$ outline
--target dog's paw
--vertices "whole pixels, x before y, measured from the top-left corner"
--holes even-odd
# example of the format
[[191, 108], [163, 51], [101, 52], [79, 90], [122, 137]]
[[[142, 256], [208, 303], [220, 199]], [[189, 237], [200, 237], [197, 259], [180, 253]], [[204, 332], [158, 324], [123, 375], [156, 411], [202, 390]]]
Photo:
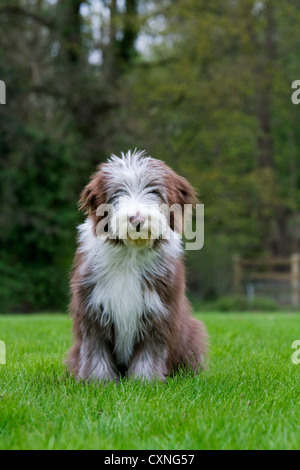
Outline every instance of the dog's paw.
[[97, 363], [92, 365], [95, 367], [90, 368], [87, 366], [80, 369], [78, 376], [79, 380], [91, 382], [117, 382], [119, 379], [119, 375], [115, 369], [109, 364], [106, 361], [102, 360]]
[[134, 367], [130, 367], [127, 374], [129, 379], [136, 380], [143, 382], [151, 382], [160, 381], [165, 382], [166, 380], [166, 372], [164, 368], [145, 368], [141, 367], [142, 364], [137, 363]]

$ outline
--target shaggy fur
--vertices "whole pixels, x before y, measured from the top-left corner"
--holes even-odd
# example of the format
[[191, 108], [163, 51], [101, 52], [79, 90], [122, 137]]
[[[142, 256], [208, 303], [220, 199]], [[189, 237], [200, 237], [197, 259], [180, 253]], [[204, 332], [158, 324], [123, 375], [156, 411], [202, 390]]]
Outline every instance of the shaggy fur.
[[[175, 234], [180, 231], [180, 222], [176, 222], [176, 211], [169, 220], [163, 211], [157, 209], [157, 204], [178, 205], [183, 208], [185, 204], [196, 204], [195, 192], [185, 179], [179, 176], [162, 162], [135, 151], [119, 158], [115, 156], [100, 166], [82, 193], [79, 207], [87, 213], [86, 221], [79, 227], [79, 245], [75, 256], [73, 273], [71, 281], [71, 298], [70, 311], [73, 318], [74, 344], [69, 353], [68, 364], [70, 372], [79, 380], [117, 380], [121, 374], [145, 380], [153, 380], [157, 378], [162, 380], [182, 367], [198, 372], [203, 368], [206, 349], [206, 332], [204, 326], [190, 314], [190, 309], [185, 293], [185, 274], [182, 259], [183, 252], [180, 236]], [[97, 208], [104, 204], [111, 204], [115, 209], [114, 214], [98, 213]]]

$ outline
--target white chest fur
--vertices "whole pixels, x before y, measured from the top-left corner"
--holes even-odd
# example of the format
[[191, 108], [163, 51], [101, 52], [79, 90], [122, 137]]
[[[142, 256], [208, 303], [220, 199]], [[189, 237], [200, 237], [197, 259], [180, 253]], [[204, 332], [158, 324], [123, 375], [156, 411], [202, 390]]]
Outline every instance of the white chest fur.
[[133, 262], [127, 263], [123, 258], [110, 267], [112, 268], [101, 275], [97, 282], [91, 297], [91, 303], [96, 307], [101, 304], [103, 312], [114, 325], [115, 339], [115, 353], [118, 359], [121, 363], [128, 364], [139, 330], [139, 324], [140, 318], [145, 310], [145, 300], [142, 291], [140, 270]]

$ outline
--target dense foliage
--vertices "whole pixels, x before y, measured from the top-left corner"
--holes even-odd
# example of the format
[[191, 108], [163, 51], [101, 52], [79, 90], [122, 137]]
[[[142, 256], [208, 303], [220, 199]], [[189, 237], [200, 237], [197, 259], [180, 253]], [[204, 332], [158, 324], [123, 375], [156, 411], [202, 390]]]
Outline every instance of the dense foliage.
[[164, 160], [193, 183], [205, 208], [205, 248], [199, 252], [188, 252], [188, 279], [192, 297], [213, 298], [231, 291], [232, 255], [236, 252], [249, 256], [261, 254], [287, 255], [300, 248], [297, 221], [300, 194], [299, 151], [300, 147], [299, 108], [291, 103], [291, 82], [300, 78], [298, 64], [300, 11], [296, 1], [262, 0], [179, 0], [175, 1], [115, 0], [12, 0], [0, 2], [0, 78], [7, 84], [7, 105], [0, 105], [0, 174], [1, 188], [0, 243], [0, 311], [56, 310], [66, 307], [68, 275], [75, 243], [76, 225], [81, 219], [76, 206], [80, 191], [97, 164], [112, 154], [131, 148], [146, 148], [153, 156]]

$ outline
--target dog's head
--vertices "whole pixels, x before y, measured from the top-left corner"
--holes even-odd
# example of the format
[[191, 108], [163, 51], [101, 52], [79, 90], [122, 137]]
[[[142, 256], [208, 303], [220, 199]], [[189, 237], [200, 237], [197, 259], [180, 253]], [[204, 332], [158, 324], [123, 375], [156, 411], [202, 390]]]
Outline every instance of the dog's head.
[[114, 243], [121, 243], [138, 248], [151, 247], [155, 241], [169, 237], [176, 232], [181, 234], [183, 229], [184, 211], [190, 211], [197, 201], [194, 190], [185, 178], [178, 175], [163, 162], [147, 156], [144, 151], [136, 151], [132, 153], [130, 151], [120, 157], [113, 156], [105, 163], [101, 164], [82, 193], [79, 203], [80, 209], [84, 211], [92, 218], [95, 233], [100, 237], [110, 240]]

